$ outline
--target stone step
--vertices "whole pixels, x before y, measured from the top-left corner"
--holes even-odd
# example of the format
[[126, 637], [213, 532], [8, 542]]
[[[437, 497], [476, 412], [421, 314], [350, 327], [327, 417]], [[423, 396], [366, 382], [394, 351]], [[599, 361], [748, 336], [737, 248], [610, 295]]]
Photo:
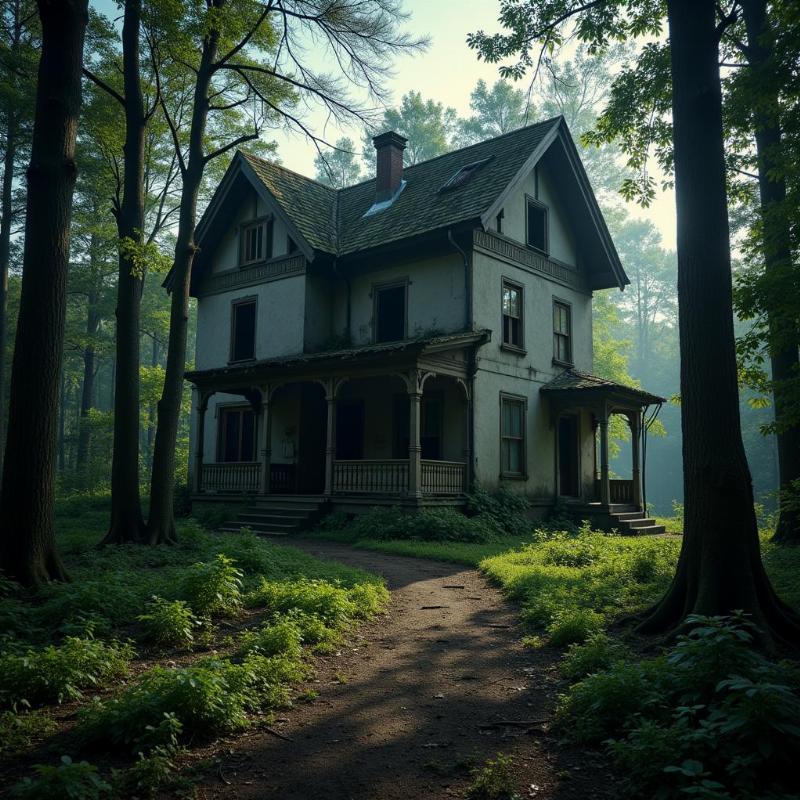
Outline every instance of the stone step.
[[301, 526], [293, 523], [263, 522], [244, 522], [240, 520], [224, 523], [222, 530], [233, 530], [238, 531], [242, 528], [247, 528], [257, 533], [279, 532], [285, 535], [291, 533], [301, 530]]
[[629, 527], [634, 528], [638, 528], [649, 527], [656, 524], [655, 519], [649, 518], [641, 518], [625, 520], [625, 522]]
[[611, 516], [622, 521], [634, 520], [642, 518], [642, 511], [632, 511], [630, 512], [610, 512], [610, 516]]
[[244, 523], [268, 523], [273, 522], [281, 524], [288, 523], [299, 525], [307, 521], [310, 515], [306, 514], [286, 514], [273, 512], [248, 510], [246, 513], [242, 513], [237, 516], [236, 521]]
[[633, 528], [630, 531], [632, 535], [653, 535], [665, 533], [665, 526], [657, 524], [651, 524], [646, 526]]

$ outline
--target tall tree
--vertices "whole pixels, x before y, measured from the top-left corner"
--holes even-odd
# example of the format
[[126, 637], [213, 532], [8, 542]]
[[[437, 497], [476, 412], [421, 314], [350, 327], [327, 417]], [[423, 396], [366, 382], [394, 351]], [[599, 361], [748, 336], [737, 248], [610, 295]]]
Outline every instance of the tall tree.
[[470, 94], [470, 108], [473, 113], [467, 118], [457, 120], [456, 142], [458, 146], [464, 146], [508, 133], [536, 120], [534, 111], [525, 92], [504, 80], [497, 80], [490, 89], [484, 80], [480, 79]]
[[800, 489], [800, 409], [793, 411], [792, 404], [800, 404], [800, 399], [791, 397], [800, 393], [800, 323], [796, 298], [800, 288], [797, 265], [793, 263], [791, 221], [787, 206], [786, 170], [783, 163], [786, 158], [781, 119], [786, 92], [779, 80], [783, 79], [796, 80], [796, 71], [780, 64], [775, 45], [778, 21], [769, 19], [766, 0], [742, 0], [741, 4], [747, 42], [738, 45], [750, 68], [744, 77], [745, 99], [752, 111], [750, 122], [755, 138], [760, 210], [760, 240], [765, 268], [758, 293], [766, 318], [765, 333], [771, 369], [771, 383], [775, 414], [780, 496], [775, 536], [776, 541], [800, 543], [800, 503], [785, 502], [795, 484]]
[[357, 183], [360, 175], [359, 165], [356, 159], [355, 144], [351, 139], [344, 137], [337, 140], [334, 147], [320, 151], [315, 158], [316, 179], [320, 182], [335, 188], [343, 188]]
[[8, 336], [8, 282], [13, 226], [18, 215], [14, 187], [22, 163], [29, 150], [28, 144], [33, 113], [36, 61], [38, 41], [38, 22], [34, 3], [30, 0], [13, 0], [3, 5], [0, 15], [0, 63], [4, 72], [0, 96], [0, 119], [2, 126], [2, 148], [3, 172], [0, 193], [0, 468], [5, 439], [6, 405], [6, 352]]
[[81, 72], [85, 31], [88, 19], [88, 0], [38, 0], [42, 37], [30, 166], [27, 173], [27, 198], [22, 290], [11, 382], [8, 428], [0, 503], [0, 567], [6, 575], [28, 585], [51, 579], [63, 579], [65, 574], [55, 548], [53, 517], [57, 414], [63, 343], [72, 198], [76, 177], [75, 146], [81, 98]]
[[[148, 534], [150, 543], [173, 541], [176, 536], [173, 511], [176, 437], [178, 432], [186, 357], [189, 293], [192, 266], [197, 247], [195, 233], [198, 198], [206, 166], [246, 142], [257, 140], [265, 125], [286, 124], [299, 129], [319, 144], [319, 138], [292, 110], [298, 95], [318, 103], [338, 120], [365, 122], [366, 112], [348, 98], [348, 84], [356, 83], [371, 91], [374, 100], [386, 100], [380, 88], [389, 58], [399, 50], [415, 50], [421, 45], [398, 30], [398, 23], [406, 19], [397, 0], [348, 1], [333, 5], [324, 0], [275, 0], [266, 4], [252, 0], [208, 0], [194, 7], [194, 12], [168, 21], [172, 35], [165, 37], [164, 51], [177, 69], [194, 58], [188, 141], [183, 146], [179, 133], [179, 118], [163, 99], [161, 105], [173, 136], [182, 178], [182, 187], [175, 254], [168, 283], [171, 293], [170, 324], [163, 392], [158, 403], [151, 486]], [[340, 80], [315, 73], [312, 64], [298, 60], [303, 49], [299, 42], [315, 38], [341, 70]], [[209, 136], [209, 114], [238, 108], [248, 129], [233, 132], [230, 125], [220, 126], [215, 136]], [[156, 73], [159, 86], [168, 72]]]
[[[741, 437], [733, 324], [730, 254], [722, 115], [722, 98], [718, 59], [719, 34], [732, 20], [724, 15], [718, 30], [714, 0], [668, 0], [666, 8], [670, 35], [668, 55], [671, 66], [672, 158], [674, 164], [678, 226], [678, 283], [680, 318], [681, 380], [685, 514], [684, 537], [676, 574], [670, 589], [641, 625], [647, 630], [672, 630], [690, 614], [727, 614], [739, 608], [751, 614], [766, 636], [794, 642], [800, 641], [800, 619], [776, 597], [761, 563], [750, 476]], [[513, 30], [508, 36], [474, 33], [469, 40], [483, 56], [495, 61], [514, 52], [520, 56], [518, 62], [502, 69], [523, 73], [533, 62], [532, 49], [562, 42], [563, 22], [572, 19], [579, 38], [598, 48], [612, 36], [617, 39], [659, 32], [661, 20], [653, 15], [652, 5], [644, 0], [617, 0], [604, 3], [548, 2], [522, 7], [509, 0], [502, 0], [504, 23]]]

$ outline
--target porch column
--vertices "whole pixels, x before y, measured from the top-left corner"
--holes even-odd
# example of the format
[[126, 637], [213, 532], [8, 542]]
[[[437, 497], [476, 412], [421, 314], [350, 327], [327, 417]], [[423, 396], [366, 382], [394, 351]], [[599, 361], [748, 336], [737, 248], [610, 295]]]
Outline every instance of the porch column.
[[421, 417], [421, 407], [422, 393], [418, 376], [414, 371], [411, 376], [409, 387], [409, 455], [408, 478], [408, 497], [422, 498], [421, 475], [421, 444], [420, 439]]
[[270, 486], [271, 441], [270, 387], [266, 386], [262, 390], [261, 415], [261, 423], [259, 427], [259, 449], [262, 463], [261, 486], [261, 493], [265, 495], [269, 494]]
[[465, 399], [464, 440], [463, 461], [464, 459], [464, 485], [461, 490], [466, 494], [469, 490], [471, 485], [472, 459], [471, 455], [472, 451], [470, 438], [471, 429], [472, 405], [471, 398], [468, 394]]
[[197, 408], [197, 418], [194, 467], [193, 478], [193, 490], [197, 495], [203, 491], [202, 474], [203, 468], [205, 417], [209, 398], [209, 394], [202, 391], [198, 393], [199, 400]]
[[326, 387], [327, 418], [326, 441], [325, 472], [325, 483], [324, 494], [328, 497], [332, 496], [333, 486], [333, 464], [335, 456], [336, 442], [336, 411], [335, 382], [331, 379]]
[[641, 425], [641, 411], [637, 411], [629, 415], [629, 421], [631, 430], [632, 448], [632, 495], [633, 503], [637, 508], [641, 508], [642, 502], [641, 462], [640, 453]]
[[604, 505], [610, 505], [609, 453], [608, 428], [608, 414], [605, 408], [599, 422], [600, 432], [600, 442], [601, 448], [600, 452], [601, 490], [600, 502]]

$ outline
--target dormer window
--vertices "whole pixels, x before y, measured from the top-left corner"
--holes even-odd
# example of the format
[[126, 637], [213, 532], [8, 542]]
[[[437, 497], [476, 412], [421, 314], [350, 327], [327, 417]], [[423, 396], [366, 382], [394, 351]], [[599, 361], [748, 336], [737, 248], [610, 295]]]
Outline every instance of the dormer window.
[[526, 216], [527, 238], [527, 242], [528, 246], [546, 255], [549, 251], [548, 222], [548, 207], [537, 201], [531, 198], [527, 198], [527, 212]]
[[273, 218], [265, 218], [249, 224], [242, 227], [240, 238], [240, 266], [244, 266], [262, 261], [272, 257], [273, 245]]

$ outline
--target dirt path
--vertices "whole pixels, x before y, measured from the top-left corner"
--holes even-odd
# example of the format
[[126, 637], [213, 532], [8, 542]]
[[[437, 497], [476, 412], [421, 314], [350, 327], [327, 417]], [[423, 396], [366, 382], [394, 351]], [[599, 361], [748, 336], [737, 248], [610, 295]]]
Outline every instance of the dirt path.
[[[292, 544], [320, 557], [336, 559], [384, 576], [393, 594], [389, 613], [362, 627], [350, 644], [335, 655], [319, 658], [315, 680], [308, 685], [320, 694], [314, 702], [280, 714], [272, 729], [292, 741], [259, 730], [225, 743], [217, 776], [200, 789], [202, 798], [280, 798], [284, 800], [380, 800], [463, 797], [470, 780], [469, 768], [500, 752], [513, 756], [520, 797], [589, 799], [620, 796], [598, 755], [561, 751], [547, 731], [557, 680], [555, 653], [522, 649], [514, 611], [477, 571], [438, 562], [354, 550], [346, 546], [310, 540], [292, 540]], [[504, 720], [537, 721], [530, 726], [489, 726]]]

